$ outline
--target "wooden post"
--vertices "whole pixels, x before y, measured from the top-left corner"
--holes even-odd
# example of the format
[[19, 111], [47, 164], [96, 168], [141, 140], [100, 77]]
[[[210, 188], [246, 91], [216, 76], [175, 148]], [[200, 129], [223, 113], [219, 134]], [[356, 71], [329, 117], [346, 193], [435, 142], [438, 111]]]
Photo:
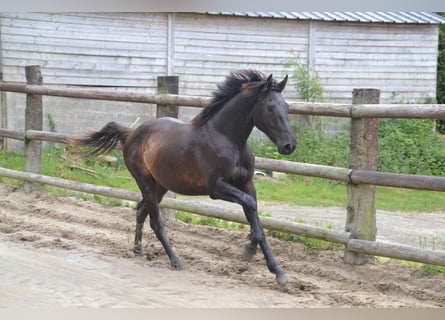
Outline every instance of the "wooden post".
[[[178, 94], [179, 90], [178, 89], [179, 77], [175, 76], [161, 76], [157, 78], [157, 94]], [[178, 118], [178, 106], [157, 105], [157, 115], [156, 113], [157, 118], [162, 117], [169, 117]]]
[[[1, 128], [7, 129], [7, 113], [6, 96], [6, 92], [4, 91], [0, 91], [0, 112], [1, 124]], [[7, 139], [3, 137], [1, 138], [0, 139], [0, 149], [7, 149]], [[0, 81], [3, 81], [3, 74], [4, 73], [0, 72]]]
[[[42, 130], [43, 115], [42, 108], [42, 96], [35, 94], [27, 94], [26, 98], [25, 121], [25, 130]], [[39, 174], [41, 173], [41, 158], [42, 150], [41, 152], [42, 142], [37, 140], [30, 140], [25, 137], [24, 144], [25, 152], [24, 156], [25, 160], [24, 167], [24, 171]], [[42, 85], [42, 78], [40, 66], [26, 66], [25, 69], [27, 84], [30, 85]], [[30, 192], [39, 185], [25, 182], [24, 187], [25, 192]]]
[[[376, 237], [375, 196], [375, 185], [357, 185], [350, 183], [348, 185], [348, 197], [346, 226], [345, 230], [350, 233], [352, 238], [371, 241], [375, 241]], [[350, 144], [350, 152], [349, 169], [373, 170], [377, 170], [378, 156], [378, 118], [351, 118], [351, 124], [350, 135], [351, 139]], [[376, 89], [353, 89], [353, 104], [378, 104], [380, 97], [380, 91]], [[367, 255], [353, 252], [345, 249], [344, 261], [349, 264], [360, 265], [374, 259], [374, 258]]]
[[[157, 94], [179, 94], [179, 89], [178, 85], [179, 83], [179, 77], [175, 76], [159, 76], [157, 79]], [[157, 105], [156, 118], [165, 117], [169, 117], [178, 118], [179, 111], [178, 110], [178, 106], [162, 105]], [[172, 218], [176, 218], [177, 212], [176, 210], [165, 208], [160, 208], [161, 215], [164, 220]], [[174, 192], [168, 191], [165, 197], [175, 198], [176, 196]]]

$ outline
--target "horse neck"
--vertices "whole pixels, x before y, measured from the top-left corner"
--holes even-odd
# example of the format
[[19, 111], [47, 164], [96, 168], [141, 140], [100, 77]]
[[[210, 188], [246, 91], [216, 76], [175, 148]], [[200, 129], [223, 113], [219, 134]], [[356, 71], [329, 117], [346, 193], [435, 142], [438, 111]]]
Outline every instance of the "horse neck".
[[241, 146], [245, 144], [254, 127], [252, 116], [252, 110], [254, 106], [255, 99], [251, 97], [246, 97], [240, 94], [228, 101], [225, 106], [209, 120], [208, 125], [214, 127], [219, 132], [225, 135], [233, 142]]

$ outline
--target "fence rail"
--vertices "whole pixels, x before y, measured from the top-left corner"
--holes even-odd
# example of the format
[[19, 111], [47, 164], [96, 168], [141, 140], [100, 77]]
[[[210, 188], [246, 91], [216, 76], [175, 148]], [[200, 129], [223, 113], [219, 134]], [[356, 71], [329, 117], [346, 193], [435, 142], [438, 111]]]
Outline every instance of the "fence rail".
[[[445, 250], [427, 250], [406, 246], [375, 242], [375, 211], [373, 186], [377, 185], [415, 189], [445, 191], [445, 177], [438, 177], [376, 172], [377, 135], [378, 133], [377, 118], [402, 118], [445, 119], [445, 105], [388, 105], [378, 104], [379, 96], [378, 90], [362, 89], [353, 92], [353, 104], [312, 103], [290, 102], [290, 113], [297, 114], [343, 117], [351, 118], [351, 141], [350, 168], [342, 168], [256, 157], [255, 165], [257, 169], [262, 169], [323, 178], [346, 182], [348, 186], [348, 197], [346, 231], [336, 231], [262, 217], [263, 226], [268, 229], [302, 235], [343, 244], [346, 246], [345, 261], [354, 264], [366, 263], [369, 255], [377, 255], [445, 266]], [[0, 82], [0, 90], [27, 94], [27, 109], [41, 108], [41, 95], [45, 95], [74, 98], [150, 103], [160, 106], [175, 106], [204, 107], [210, 98], [184, 96], [169, 94], [148, 94], [67, 88], [61, 89], [34, 84], [40, 73], [39, 68], [35, 66], [26, 67], [28, 84]], [[0, 168], [0, 176], [21, 180], [30, 183], [43, 183], [67, 189], [136, 201], [140, 200], [140, 194], [131, 191], [87, 184], [41, 175], [38, 156], [32, 155], [36, 148], [25, 148], [25, 162], [30, 161], [28, 173]], [[247, 223], [241, 211], [234, 212], [197, 202], [166, 198], [161, 202], [161, 207], [192, 212], [199, 214], [242, 223]], [[25, 141], [25, 145], [35, 141], [44, 141], [65, 143], [70, 136], [66, 134], [46, 132], [34, 129], [32, 123], [25, 126], [25, 132], [0, 128], [0, 136]]]
[[[308, 176], [329, 179], [354, 184], [364, 184], [422, 190], [441, 191], [445, 191], [445, 177], [428, 176], [424, 175], [402, 174], [353, 169], [304, 163], [282, 160], [278, 160], [260, 157], [255, 157], [255, 169], [267, 170], [291, 174]], [[64, 143], [74, 136], [68, 134], [49, 132], [34, 130], [27, 130], [26, 132], [7, 129], [0, 129], [0, 136], [21, 140], [27, 139], [45, 141], [55, 143]]]
[[[386, 118], [429, 119], [445, 119], [445, 105], [437, 104], [430, 104], [426, 105], [418, 104], [355, 104], [321, 103], [289, 101], [289, 114], [295, 114], [355, 118]], [[207, 97], [189, 96], [171, 94], [148, 94], [136, 92], [111, 92], [103, 90], [82, 89], [68, 88], [57, 88], [49, 86], [20, 84], [11, 82], [0, 82], [0, 91], [72, 98], [101, 100], [155, 104], [160, 105], [167, 105], [195, 107], [202, 108], [206, 106], [211, 99]]]
[[[358, 253], [362, 253], [426, 263], [442, 266], [445, 266], [445, 251], [421, 249], [413, 247], [386, 243], [375, 241], [368, 241], [357, 239], [351, 239], [350, 233], [322, 228], [299, 223], [278, 220], [266, 217], [259, 217], [265, 229], [293, 234], [306, 236], [317, 239], [338, 243], [345, 245], [348, 250]], [[45, 184], [71, 190], [105, 196], [113, 197], [136, 202], [140, 201], [141, 197], [140, 193], [121, 189], [78, 182], [69, 180], [31, 173], [12, 170], [0, 167], [0, 176], [35, 183]], [[249, 224], [241, 210], [231, 210], [197, 201], [173, 199], [165, 197], [160, 204], [160, 207], [191, 212], [202, 215], [244, 224]]]

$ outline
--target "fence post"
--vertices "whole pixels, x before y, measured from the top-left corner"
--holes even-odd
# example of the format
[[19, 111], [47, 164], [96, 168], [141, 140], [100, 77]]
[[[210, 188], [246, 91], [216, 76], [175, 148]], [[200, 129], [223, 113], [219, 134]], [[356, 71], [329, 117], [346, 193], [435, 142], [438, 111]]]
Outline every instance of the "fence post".
[[[347, 217], [345, 230], [351, 233], [351, 238], [364, 240], [375, 241], [376, 237], [375, 196], [375, 185], [355, 185], [350, 183], [347, 188], [348, 196], [347, 213]], [[378, 118], [351, 118], [351, 123], [350, 136], [351, 138], [350, 145], [349, 169], [377, 170], [378, 156]], [[353, 89], [353, 104], [378, 104], [380, 99], [380, 91], [376, 89]], [[365, 254], [360, 254], [349, 251], [345, 249], [344, 261], [349, 264], [360, 265], [375, 259]]]
[[[157, 94], [179, 94], [179, 76], [159, 76], [157, 79]], [[178, 106], [161, 105], [157, 105], [156, 114], [156, 118], [165, 117], [169, 117], [178, 118], [179, 113]], [[160, 212], [164, 220], [172, 218], [176, 218], [177, 211], [172, 209], [164, 208], [160, 208]], [[168, 191], [165, 196], [168, 197], [175, 198], [176, 196], [174, 192]]]
[[[179, 77], [175, 76], [159, 76], [157, 79], [157, 94], [178, 94], [179, 91], [178, 86], [179, 81]], [[156, 116], [157, 118], [162, 117], [169, 117], [178, 118], [178, 106], [157, 105], [157, 109]]]
[[[0, 128], [4, 128], [6, 129], [8, 128], [7, 123], [7, 117], [6, 96], [6, 92], [4, 91], [0, 91], [0, 117], [1, 121]], [[1, 137], [0, 140], [0, 149], [7, 149], [7, 140], [5, 137]], [[0, 71], [0, 81], [3, 81], [3, 72]]]
[[[42, 96], [35, 94], [27, 94], [26, 98], [25, 119], [25, 132], [28, 130], [42, 130], [43, 115], [42, 108]], [[25, 137], [24, 146], [24, 171], [39, 174], [41, 173], [41, 168], [42, 142], [37, 140], [31, 140]], [[28, 85], [42, 85], [42, 78], [40, 66], [26, 66], [25, 69], [26, 79]], [[30, 192], [38, 185], [25, 182], [24, 187], [25, 192]]]

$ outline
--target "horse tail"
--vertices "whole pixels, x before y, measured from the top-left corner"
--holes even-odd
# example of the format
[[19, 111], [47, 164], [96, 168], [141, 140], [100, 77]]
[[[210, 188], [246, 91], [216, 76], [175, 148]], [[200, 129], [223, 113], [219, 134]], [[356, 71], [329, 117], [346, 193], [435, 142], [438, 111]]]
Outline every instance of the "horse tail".
[[69, 139], [68, 142], [74, 145], [81, 146], [89, 147], [94, 148], [88, 153], [91, 155], [95, 155], [100, 154], [107, 153], [119, 147], [123, 147], [127, 139], [132, 133], [134, 129], [123, 126], [115, 122], [109, 122], [99, 131], [89, 133], [84, 136]]

